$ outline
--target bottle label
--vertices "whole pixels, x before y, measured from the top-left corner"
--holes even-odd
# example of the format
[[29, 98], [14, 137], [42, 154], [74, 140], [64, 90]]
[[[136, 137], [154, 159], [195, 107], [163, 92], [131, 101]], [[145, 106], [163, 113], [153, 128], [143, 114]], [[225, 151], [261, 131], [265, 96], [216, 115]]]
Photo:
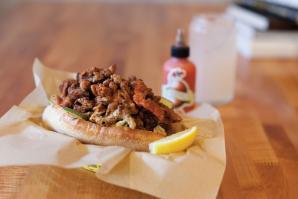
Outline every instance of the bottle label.
[[175, 109], [184, 110], [188, 107], [193, 106], [194, 104], [194, 96], [193, 92], [190, 87], [188, 82], [185, 79], [186, 75], [187, 77], [187, 72], [179, 67], [171, 68], [167, 75], [167, 83], [162, 86], [162, 96], [166, 98], [174, 103], [174, 107]]

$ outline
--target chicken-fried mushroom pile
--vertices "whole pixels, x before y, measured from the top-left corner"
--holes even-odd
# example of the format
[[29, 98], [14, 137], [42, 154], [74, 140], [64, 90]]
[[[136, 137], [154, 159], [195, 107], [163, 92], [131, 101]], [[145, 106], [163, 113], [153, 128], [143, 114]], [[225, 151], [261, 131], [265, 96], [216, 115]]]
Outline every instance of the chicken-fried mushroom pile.
[[76, 79], [64, 80], [59, 87], [60, 95], [57, 101], [59, 105], [70, 108], [86, 116], [90, 121], [103, 126], [127, 126], [133, 129], [144, 129], [152, 131], [156, 127], [159, 125], [165, 129], [169, 129], [171, 123], [181, 121], [181, 118], [171, 109], [161, 103], [160, 102], [160, 97], [153, 94], [152, 89], [148, 88], [141, 79], [133, 78], [125, 79], [115, 73], [115, 64], [106, 69], [103, 69], [94, 67], [84, 72], [78, 73]]

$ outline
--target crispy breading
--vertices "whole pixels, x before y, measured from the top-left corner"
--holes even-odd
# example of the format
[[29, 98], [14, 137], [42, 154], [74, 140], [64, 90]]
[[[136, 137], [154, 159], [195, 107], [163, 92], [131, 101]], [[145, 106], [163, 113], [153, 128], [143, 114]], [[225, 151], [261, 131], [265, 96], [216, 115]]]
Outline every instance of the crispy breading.
[[157, 101], [154, 100], [154, 97], [148, 99], [148, 95], [152, 95], [151, 93], [151, 89], [148, 89], [147, 87], [142, 80], [139, 79], [134, 82], [134, 92], [133, 99], [136, 104], [143, 107], [151, 112], [158, 118], [160, 123], [164, 123], [168, 121], [173, 122], [179, 121], [181, 120], [180, 116], [170, 109]]
[[164, 126], [172, 122], [180, 121], [181, 119], [175, 112], [160, 103], [160, 97], [155, 95], [150, 88], [147, 87], [142, 80], [132, 77], [127, 80], [123, 78], [119, 75], [115, 74], [116, 66], [113, 65], [106, 69], [94, 67], [78, 74], [76, 80], [66, 80], [62, 82], [59, 88], [61, 94], [59, 102], [61, 106], [71, 108], [89, 117], [89, 120], [102, 126], [125, 125], [133, 129], [136, 128], [140, 129], [153, 130], [156, 126], [160, 124]]

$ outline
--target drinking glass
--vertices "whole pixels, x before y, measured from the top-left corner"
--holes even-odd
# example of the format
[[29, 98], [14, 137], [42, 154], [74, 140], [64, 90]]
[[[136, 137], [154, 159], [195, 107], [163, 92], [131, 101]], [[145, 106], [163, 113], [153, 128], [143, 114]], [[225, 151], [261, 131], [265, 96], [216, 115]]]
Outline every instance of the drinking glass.
[[236, 33], [234, 24], [232, 20], [223, 15], [208, 14], [196, 16], [192, 19], [189, 29], [190, 49], [190, 58], [196, 66], [196, 103], [206, 102], [216, 104], [226, 103], [232, 100], [234, 96], [236, 65], [237, 54], [236, 47]]

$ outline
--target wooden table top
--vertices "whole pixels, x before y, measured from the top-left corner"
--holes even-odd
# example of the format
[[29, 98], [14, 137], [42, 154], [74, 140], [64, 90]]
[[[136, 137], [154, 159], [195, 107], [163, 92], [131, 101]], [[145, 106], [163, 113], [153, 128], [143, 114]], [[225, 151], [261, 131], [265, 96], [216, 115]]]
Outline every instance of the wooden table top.
[[[171, 44], [177, 27], [187, 28], [192, 15], [208, 11], [220, 11], [224, 8], [206, 6], [182, 5], [147, 5], [137, 4], [133, 5], [95, 4], [38, 4], [22, 4], [0, 17], [0, 58], [1, 62], [0, 71], [0, 115], [4, 114], [12, 105], [17, 104], [34, 88], [31, 68], [34, 57], [39, 57], [46, 65], [59, 69], [76, 71], [88, 66], [106, 66], [112, 63], [118, 63], [120, 74], [127, 75], [134, 74], [144, 79], [156, 92], [160, 92], [161, 77], [160, 73], [162, 64], [168, 57]], [[240, 59], [238, 65], [236, 96], [233, 102], [219, 107], [224, 121], [226, 136], [227, 166], [223, 181], [218, 195], [218, 199], [251, 198], [281, 198], [297, 198], [298, 194], [298, 91], [298, 60], [263, 60], [247, 61]], [[25, 167], [0, 167], [0, 198], [153, 198], [148, 195], [105, 183], [99, 180], [90, 172], [78, 169], [69, 170], [46, 166], [30, 166]]]

